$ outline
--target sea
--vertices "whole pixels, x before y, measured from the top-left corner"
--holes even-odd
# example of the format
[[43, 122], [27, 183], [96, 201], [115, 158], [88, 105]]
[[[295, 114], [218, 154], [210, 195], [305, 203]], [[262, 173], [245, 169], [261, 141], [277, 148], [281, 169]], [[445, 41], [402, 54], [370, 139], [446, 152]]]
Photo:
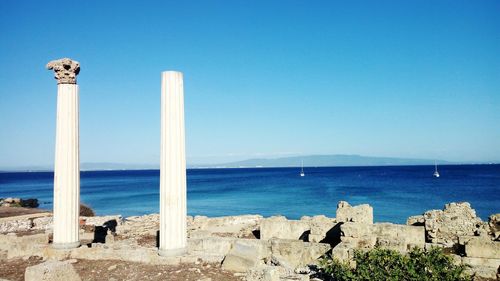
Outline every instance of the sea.
[[[427, 210], [443, 208], [446, 203], [468, 201], [484, 221], [489, 215], [500, 212], [500, 165], [439, 165], [440, 178], [433, 178], [434, 166], [389, 166], [367, 167], [304, 167], [305, 176], [300, 178], [300, 168], [246, 168], [224, 169], [187, 169], [187, 203], [189, 215], [202, 215], [210, 217], [249, 214], [259, 214], [264, 216], [283, 215], [290, 219], [298, 219], [303, 216], [325, 215], [329, 217], [335, 217], [337, 203], [342, 200], [347, 201], [352, 205], [369, 204], [374, 207], [374, 221], [380, 222], [405, 223], [409, 216], [422, 214]], [[113, 171], [81, 171], [81, 201], [92, 207], [98, 215], [120, 214], [125, 217], [141, 215], [159, 212], [159, 170], [117, 170]], [[0, 198], [12, 197], [29, 198], [38, 198], [41, 208], [51, 210], [53, 199], [53, 172], [0, 172]]]

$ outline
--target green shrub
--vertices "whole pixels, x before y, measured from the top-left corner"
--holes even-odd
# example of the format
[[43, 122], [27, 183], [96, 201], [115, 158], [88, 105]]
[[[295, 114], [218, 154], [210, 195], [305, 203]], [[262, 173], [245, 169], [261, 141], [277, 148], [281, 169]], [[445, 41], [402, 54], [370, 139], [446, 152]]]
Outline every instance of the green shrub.
[[398, 252], [391, 250], [377, 248], [369, 251], [355, 251], [354, 260], [356, 265], [354, 269], [347, 264], [334, 259], [330, 256], [323, 257], [320, 261], [319, 277], [325, 280], [344, 281], [362, 281], [366, 280], [379, 281], [392, 280], [397, 281], [401, 280], [416, 281], [459, 281], [472, 280], [464, 271], [466, 266], [460, 265], [455, 265], [451, 257], [444, 254], [441, 249], [436, 248], [426, 251], [416, 248], [412, 249], [409, 253], [403, 255]]
[[95, 212], [88, 206], [82, 203], [80, 203], [80, 216], [84, 216], [91, 217], [95, 216]]

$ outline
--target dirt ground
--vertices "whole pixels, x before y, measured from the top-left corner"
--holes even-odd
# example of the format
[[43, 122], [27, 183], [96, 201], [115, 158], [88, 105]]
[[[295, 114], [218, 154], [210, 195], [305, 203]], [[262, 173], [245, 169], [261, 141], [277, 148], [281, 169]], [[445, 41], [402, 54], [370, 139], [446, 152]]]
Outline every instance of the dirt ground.
[[18, 280], [24, 280], [24, 273], [27, 267], [35, 265], [41, 263], [42, 259], [38, 257], [31, 257], [26, 260], [22, 259], [4, 260], [0, 260], [0, 277], [11, 281]]
[[13, 207], [0, 207], [0, 218], [10, 217], [15, 216], [31, 214], [40, 213], [50, 212], [50, 211], [42, 209], [36, 208]]
[[[188, 280], [219, 281], [233, 281], [242, 280], [242, 278], [230, 272], [224, 271], [216, 264], [182, 264], [177, 266], [163, 265], [150, 265], [138, 263], [119, 261], [111, 261], [103, 260], [99, 261], [83, 260], [77, 260], [73, 265], [75, 269], [84, 281], [94, 281], [151, 280], [158, 280], [184, 281]], [[42, 262], [41, 258], [32, 257], [28, 260], [18, 259], [9, 260], [0, 262], [0, 277], [12, 281], [20, 281], [24, 280], [24, 274], [26, 267], [38, 264]]]

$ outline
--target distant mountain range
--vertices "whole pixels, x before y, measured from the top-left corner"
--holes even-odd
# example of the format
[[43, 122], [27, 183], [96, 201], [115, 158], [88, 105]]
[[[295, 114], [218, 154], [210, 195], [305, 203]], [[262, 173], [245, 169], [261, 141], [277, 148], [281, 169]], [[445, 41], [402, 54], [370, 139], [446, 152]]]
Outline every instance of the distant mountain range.
[[[335, 155], [314, 155], [276, 158], [263, 158], [216, 164], [188, 164], [188, 168], [230, 168], [273, 167], [300, 167], [302, 160], [305, 167], [351, 166], [376, 166], [421, 165], [432, 165], [436, 162], [438, 164], [464, 164], [457, 162], [452, 162], [443, 160], [384, 157], [376, 157], [356, 155], [348, 155], [339, 154]], [[110, 163], [97, 163], [87, 162], [80, 165], [82, 171], [111, 170], [134, 170], [159, 169], [159, 164], [132, 164]], [[6, 167], [0, 167], [0, 171], [53, 171], [53, 166], [45, 166]], [[470, 162], [466, 164], [485, 164], [487, 163]]]
[[426, 159], [401, 158], [385, 157], [373, 157], [357, 155], [345, 155], [340, 154], [336, 155], [314, 155], [302, 156], [286, 157], [270, 159], [266, 158], [258, 159], [251, 159], [240, 161], [219, 164], [201, 165], [193, 165], [192, 168], [232, 168], [255, 167], [299, 167], [303, 160], [304, 166], [315, 167], [342, 166], [386, 166], [409, 165], [433, 165], [435, 162], [439, 164], [457, 164], [452, 162], [442, 160]]
[[[85, 162], [80, 164], [80, 171], [90, 171], [121, 170], [140, 170], [159, 169], [159, 165], [151, 164], [131, 164], [113, 163]], [[41, 165], [37, 166], [33, 166], [13, 167], [0, 167], [0, 171], [53, 171], [53, 166], [45, 165]]]

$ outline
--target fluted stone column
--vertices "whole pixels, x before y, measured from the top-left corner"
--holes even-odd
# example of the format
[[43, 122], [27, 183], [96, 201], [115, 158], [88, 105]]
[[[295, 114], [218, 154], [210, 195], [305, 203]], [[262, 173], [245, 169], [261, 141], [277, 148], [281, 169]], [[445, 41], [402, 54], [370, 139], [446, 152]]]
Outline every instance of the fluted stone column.
[[51, 61], [47, 66], [48, 70], [53, 69], [58, 83], [57, 106], [56, 137], [54, 177], [53, 226], [53, 247], [61, 249], [70, 248], [74, 248], [80, 245], [79, 238], [79, 207], [80, 185], [79, 152], [79, 90], [75, 80], [80, 70], [79, 62], [65, 58], [59, 60]]
[[183, 77], [182, 73], [174, 71], [166, 71], [162, 73], [161, 98], [161, 145], [160, 168], [160, 224], [159, 255], [164, 256], [172, 256], [181, 255], [186, 252], [187, 237], [186, 226], [186, 171], [185, 148], [184, 105], [183, 82]]

